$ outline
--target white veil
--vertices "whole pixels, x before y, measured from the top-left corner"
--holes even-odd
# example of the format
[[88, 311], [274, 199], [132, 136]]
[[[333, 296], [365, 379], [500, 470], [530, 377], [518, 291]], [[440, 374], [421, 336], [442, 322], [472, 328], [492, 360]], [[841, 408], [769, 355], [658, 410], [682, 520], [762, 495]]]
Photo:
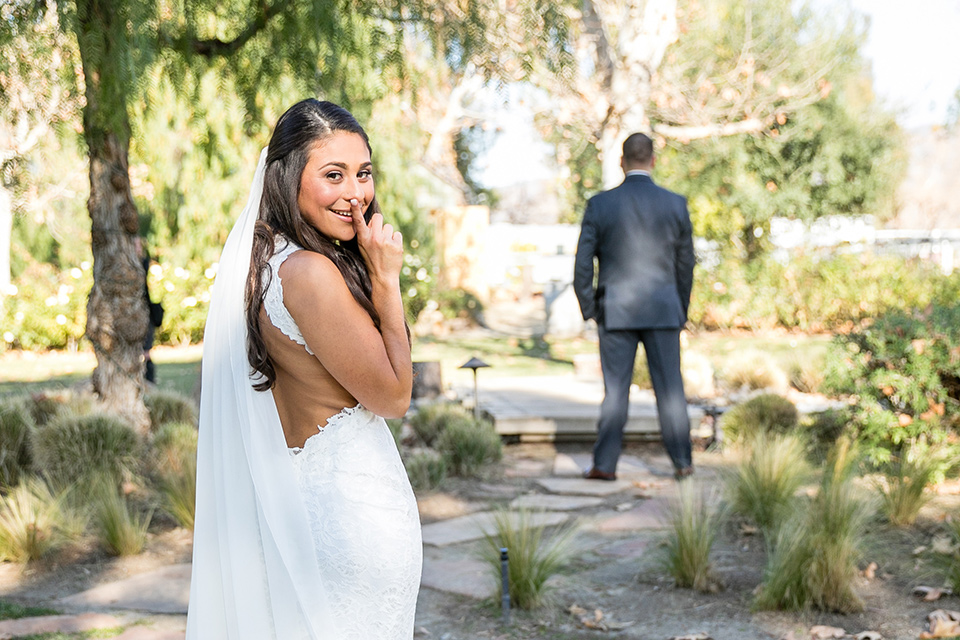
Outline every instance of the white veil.
[[254, 228], [259, 213], [267, 154], [262, 150], [248, 201], [229, 235], [221, 255], [204, 334], [197, 474], [197, 490], [192, 577], [186, 639], [191, 640], [241, 640], [286, 639], [336, 640], [339, 636], [319, 569], [312, 536], [271, 391], [257, 392], [252, 387], [246, 351], [244, 296], [249, 268]]

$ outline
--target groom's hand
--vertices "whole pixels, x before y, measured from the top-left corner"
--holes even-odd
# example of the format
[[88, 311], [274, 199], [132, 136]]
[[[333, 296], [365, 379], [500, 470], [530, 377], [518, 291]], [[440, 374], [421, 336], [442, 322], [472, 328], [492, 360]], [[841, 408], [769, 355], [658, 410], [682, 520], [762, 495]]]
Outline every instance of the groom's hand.
[[403, 265], [403, 242], [401, 233], [397, 231], [389, 224], [384, 224], [383, 217], [380, 213], [373, 214], [369, 223], [365, 222], [359, 201], [351, 198], [350, 203], [352, 220], [361, 254], [365, 261], [370, 272], [371, 278], [394, 279], [398, 278]]

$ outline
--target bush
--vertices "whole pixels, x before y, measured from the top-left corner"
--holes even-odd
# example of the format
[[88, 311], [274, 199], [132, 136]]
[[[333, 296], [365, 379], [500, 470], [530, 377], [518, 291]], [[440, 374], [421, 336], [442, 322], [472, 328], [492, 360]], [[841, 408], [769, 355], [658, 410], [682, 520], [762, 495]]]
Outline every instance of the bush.
[[893, 457], [886, 467], [884, 475], [885, 482], [879, 485], [882, 509], [889, 522], [896, 526], [908, 526], [914, 523], [921, 509], [932, 497], [925, 489], [932, 484], [948, 463], [943, 451], [931, 451], [928, 447], [914, 444], [904, 448], [900, 455]]
[[447, 476], [447, 464], [445, 458], [435, 452], [425, 450], [413, 454], [404, 462], [407, 474], [414, 491], [430, 491], [440, 486]]
[[79, 416], [67, 412], [34, 431], [30, 446], [36, 469], [58, 487], [68, 487], [81, 480], [89, 480], [92, 474], [104, 473], [115, 479], [118, 484], [125, 474], [130, 474], [137, 470], [143, 449], [139, 436], [124, 422], [117, 417], [101, 413]]
[[144, 395], [144, 401], [149, 413], [152, 430], [156, 430], [163, 425], [173, 422], [197, 425], [197, 409], [192, 400], [174, 391], [156, 389]]
[[666, 568], [678, 587], [694, 589], [700, 591], [715, 591], [720, 585], [711, 573], [710, 553], [718, 530], [718, 512], [706, 503], [693, 482], [685, 482], [680, 484], [680, 495], [669, 516], [670, 528], [667, 540]]
[[857, 577], [857, 568], [868, 511], [856, 495], [853, 480], [854, 460], [847, 440], [841, 440], [833, 450], [818, 491], [806, 509], [799, 512], [787, 525], [780, 528], [773, 550], [769, 556], [764, 579], [755, 601], [757, 608], [797, 610], [812, 606], [821, 610], [847, 613], [861, 610], [863, 605], [854, 588]]
[[436, 446], [445, 460], [448, 469], [455, 475], [466, 477], [477, 475], [485, 465], [499, 462], [502, 456], [502, 444], [499, 436], [489, 422], [471, 420], [467, 421], [459, 420], [450, 423], [437, 439]]
[[34, 427], [34, 420], [23, 399], [13, 399], [0, 402], [0, 486], [7, 487], [15, 485], [23, 475], [29, 471], [31, 462], [29, 450], [29, 440], [30, 434]]
[[829, 409], [810, 416], [802, 425], [802, 431], [810, 445], [810, 453], [813, 459], [820, 461], [825, 459], [829, 451], [841, 436], [845, 435], [852, 420], [852, 413], [847, 409]]
[[474, 422], [473, 414], [460, 405], [446, 402], [438, 402], [418, 406], [417, 411], [410, 417], [410, 423], [412, 428], [422, 442], [427, 446], [433, 446], [440, 434], [453, 422]]
[[499, 598], [501, 575], [500, 548], [507, 548], [509, 555], [508, 582], [511, 605], [523, 609], [531, 609], [541, 606], [547, 599], [547, 582], [549, 578], [559, 572], [567, 562], [570, 556], [571, 543], [576, 530], [571, 526], [559, 529], [548, 541], [544, 540], [545, 526], [533, 524], [532, 512], [524, 510], [512, 513], [502, 510], [496, 513], [494, 525], [496, 532], [485, 536], [486, 543], [481, 555], [490, 565], [498, 587], [493, 597]]
[[104, 546], [109, 554], [119, 556], [136, 555], [143, 550], [147, 537], [147, 531], [152, 515], [151, 513], [140, 515], [131, 512], [131, 507], [118, 489], [112, 478], [108, 476], [100, 476], [92, 482], [94, 518]]
[[726, 489], [732, 509], [749, 518], [761, 528], [768, 543], [774, 540], [780, 527], [797, 508], [797, 492], [810, 477], [810, 471], [805, 459], [804, 446], [801, 440], [795, 436], [787, 434], [769, 434], [759, 431], [750, 444], [748, 458], [735, 469], [726, 479]]
[[941, 442], [960, 425], [960, 331], [960, 304], [954, 302], [952, 306], [932, 306], [922, 312], [894, 311], [878, 317], [873, 324], [836, 337], [829, 353], [825, 383], [826, 390], [841, 394], [847, 394], [856, 399], [854, 422], [858, 440], [870, 460], [876, 464], [886, 463], [902, 444], [923, 439], [933, 444]]
[[787, 399], [776, 394], [761, 394], [736, 405], [724, 414], [721, 419], [722, 437], [731, 442], [746, 442], [759, 433], [791, 433], [796, 431], [799, 423], [799, 415], [794, 404]]
[[0, 560], [22, 563], [37, 559], [60, 546], [65, 540], [60, 531], [62, 522], [62, 500], [54, 496], [46, 484], [36, 478], [23, 481], [2, 498], [0, 506]]
[[785, 391], [788, 385], [787, 376], [773, 357], [765, 352], [749, 349], [729, 356], [718, 374], [719, 381], [734, 390], [746, 389], [751, 390], [776, 389]]
[[820, 358], [812, 360], [795, 361], [790, 364], [788, 368], [788, 375], [791, 386], [801, 392], [806, 393], [815, 393], [819, 391], [824, 381], [824, 366]]
[[48, 422], [61, 411], [67, 402], [68, 396], [63, 394], [53, 394], [45, 392], [35, 394], [31, 395], [28, 403], [34, 422], [37, 426], [42, 426]]
[[153, 435], [151, 445], [153, 452], [151, 460], [155, 470], [161, 475], [168, 472], [181, 473], [187, 464], [191, 462], [195, 466], [197, 452], [198, 434], [197, 428], [192, 424], [180, 422], [170, 422], [161, 426]]

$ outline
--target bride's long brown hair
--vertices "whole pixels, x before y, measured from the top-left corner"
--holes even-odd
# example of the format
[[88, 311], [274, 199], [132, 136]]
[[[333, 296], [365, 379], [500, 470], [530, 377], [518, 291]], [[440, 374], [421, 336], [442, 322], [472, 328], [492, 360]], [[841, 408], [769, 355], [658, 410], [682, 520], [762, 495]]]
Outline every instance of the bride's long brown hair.
[[[331, 240], [306, 222], [301, 214], [298, 203], [301, 179], [311, 148], [338, 131], [359, 134], [372, 152], [367, 135], [355, 118], [345, 109], [331, 102], [308, 99], [294, 104], [279, 118], [268, 147], [261, 203], [255, 229], [245, 297], [246, 322], [248, 331], [247, 354], [257, 391], [271, 389], [276, 379], [275, 368], [267, 351], [260, 325], [260, 310], [273, 273], [267, 265], [275, 250], [275, 239], [278, 235], [306, 249], [326, 256], [337, 266], [354, 299], [366, 310], [379, 330], [380, 319], [371, 299], [371, 281], [355, 238], [345, 242]], [[380, 209], [375, 197], [364, 212], [366, 221]]]

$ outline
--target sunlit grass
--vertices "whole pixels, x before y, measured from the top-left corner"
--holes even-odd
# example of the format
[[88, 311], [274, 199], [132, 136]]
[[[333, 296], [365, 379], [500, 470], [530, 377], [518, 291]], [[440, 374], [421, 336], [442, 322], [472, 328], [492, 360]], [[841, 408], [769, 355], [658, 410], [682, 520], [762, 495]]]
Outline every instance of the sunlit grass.
[[135, 555], [141, 552], [146, 544], [148, 527], [153, 513], [140, 514], [129, 504], [127, 499], [118, 489], [110, 477], [101, 477], [91, 483], [93, 516], [106, 551], [112, 555], [123, 556]]
[[0, 560], [23, 563], [38, 559], [62, 545], [66, 540], [61, 531], [64, 520], [63, 500], [58, 496], [53, 495], [46, 483], [36, 478], [30, 478], [21, 482], [2, 498], [0, 505]]
[[711, 572], [710, 553], [719, 528], [719, 512], [704, 500], [699, 487], [692, 481], [687, 481], [680, 484], [680, 494], [676, 503], [672, 506], [669, 517], [670, 530], [667, 537], [665, 566], [668, 572], [674, 579], [677, 586], [702, 591], [716, 590], [720, 585]]

